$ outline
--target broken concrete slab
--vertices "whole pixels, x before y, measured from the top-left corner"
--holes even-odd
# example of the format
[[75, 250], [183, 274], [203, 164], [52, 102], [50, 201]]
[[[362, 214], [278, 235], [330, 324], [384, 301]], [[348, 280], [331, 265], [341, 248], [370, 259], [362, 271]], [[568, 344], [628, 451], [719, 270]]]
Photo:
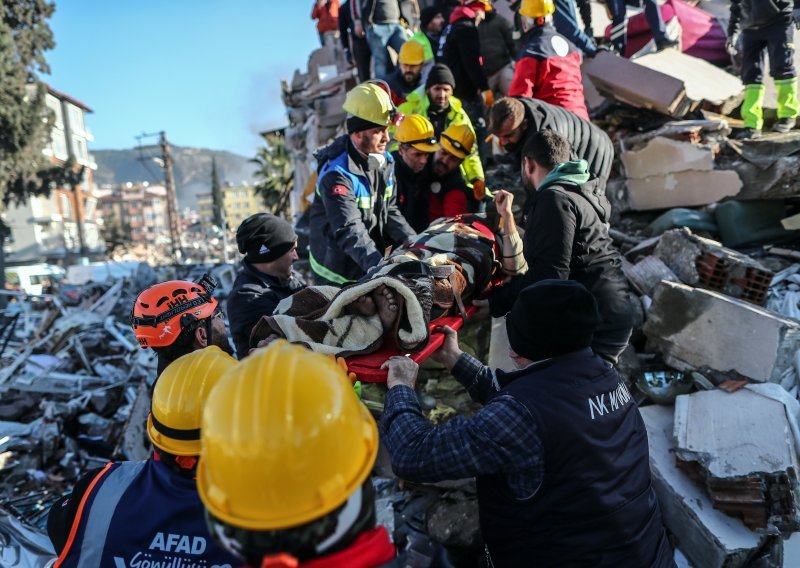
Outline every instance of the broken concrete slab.
[[766, 529], [770, 524], [783, 532], [793, 532], [800, 528], [798, 513], [798, 418], [800, 414], [800, 404], [777, 384], [747, 385], [733, 393], [722, 390], [702, 391], [677, 397], [675, 405], [674, 433], [678, 466], [704, 487], [716, 508], [741, 519], [749, 529]]
[[692, 106], [686, 95], [685, 87], [682, 81], [669, 75], [648, 68], [608, 52], [601, 51], [592, 59], [585, 61], [583, 68], [599, 92], [604, 96], [640, 108], [649, 109], [674, 117], [682, 117], [690, 111]]
[[784, 134], [768, 134], [759, 139], [737, 141], [729, 140], [724, 151], [720, 156], [718, 167], [737, 172], [743, 183], [743, 189], [736, 199], [776, 199], [800, 195], [800, 178], [797, 174], [800, 169], [800, 131], [795, 130]]
[[714, 169], [714, 158], [713, 151], [709, 148], [704, 148], [688, 142], [684, 142], [660, 136], [652, 139], [642, 148], [638, 150], [626, 150], [622, 152], [620, 158], [625, 168], [626, 177], [640, 179], [655, 176], [662, 176], [678, 171], [710, 171]]
[[665, 263], [683, 283], [713, 290], [763, 306], [767, 298], [774, 274], [761, 264], [748, 256], [724, 247], [718, 242], [695, 235], [687, 228], [668, 230], [661, 237], [653, 255]]
[[644, 328], [648, 349], [661, 354], [667, 364], [681, 371], [698, 370], [721, 381], [727, 378], [747, 379], [758, 382], [780, 382], [783, 371], [793, 365], [794, 352], [800, 347], [800, 323], [743, 301], [719, 293], [670, 282], [661, 282], [656, 289]]
[[602, 52], [584, 64], [584, 70], [602, 95], [636, 107], [652, 110], [677, 118], [684, 116], [704, 103], [725, 114], [739, 105], [745, 88], [738, 78], [702, 60], [682, 53], [676, 50], [664, 50], [659, 52], [642, 56], [635, 61], [625, 59], [610, 53]]
[[713, 508], [710, 500], [703, 490], [675, 466], [673, 430], [673, 407], [651, 405], [640, 409], [648, 435], [653, 485], [659, 500], [665, 525], [677, 540], [677, 546], [695, 566], [706, 568], [745, 568], [753, 565], [753, 561], [763, 555], [773, 558], [778, 566], [783, 551], [780, 536], [751, 531], [739, 520]]
[[706, 61], [675, 50], [663, 50], [658, 52], [642, 56], [636, 59], [636, 63], [649, 69], [666, 74], [681, 81], [685, 87], [686, 96], [696, 106], [702, 102], [708, 103], [722, 114], [728, 114], [740, 104], [743, 98], [744, 90], [744, 85], [739, 78]]
[[623, 261], [623, 270], [624, 274], [640, 295], [652, 296], [655, 288], [662, 280], [676, 282], [680, 281], [673, 271], [660, 259], [654, 256], [647, 256], [635, 264], [632, 264], [627, 261]]
[[639, 179], [627, 179], [626, 184], [630, 209], [638, 211], [707, 205], [738, 194], [742, 188], [742, 181], [737, 173], [733, 171], [711, 170], [713, 171], [681, 171]]

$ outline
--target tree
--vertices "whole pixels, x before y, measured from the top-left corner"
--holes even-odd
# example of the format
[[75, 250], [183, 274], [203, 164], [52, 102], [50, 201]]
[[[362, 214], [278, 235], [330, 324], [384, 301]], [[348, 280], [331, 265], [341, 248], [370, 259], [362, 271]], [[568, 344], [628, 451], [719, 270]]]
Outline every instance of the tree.
[[50, 163], [42, 151], [49, 143], [53, 117], [45, 105], [46, 87], [38, 78], [38, 73], [48, 73], [49, 69], [43, 53], [55, 46], [52, 33], [47, 23], [54, 11], [54, 5], [44, 0], [15, 0], [0, 3], [0, 105], [0, 196], [4, 205], [23, 202], [31, 195], [47, 195], [53, 187], [72, 181], [75, 174], [73, 162], [58, 167]]
[[283, 136], [279, 134], [268, 134], [265, 147], [259, 148], [257, 156], [249, 161], [258, 165], [258, 169], [255, 173], [257, 180], [255, 190], [263, 199], [267, 211], [277, 215], [287, 212], [289, 201], [289, 195], [292, 187], [293, 173], [291, 158], [286, 148]]
[[213, 224], [218, 227], [224, 230], [228, 227], [225, 219], [224, 204], [224, 194], [219, 179], [215, 157], [212, 157], [211, 187], [213, 206]]
[[102, 231], [102, 235], [104, 239], [109, 257], [113, 257], [118, 248], [124, 250], [130, 243], [131, 228], [129, 224], [120, 220], [114, 212], [112, 212], [105, 217]]

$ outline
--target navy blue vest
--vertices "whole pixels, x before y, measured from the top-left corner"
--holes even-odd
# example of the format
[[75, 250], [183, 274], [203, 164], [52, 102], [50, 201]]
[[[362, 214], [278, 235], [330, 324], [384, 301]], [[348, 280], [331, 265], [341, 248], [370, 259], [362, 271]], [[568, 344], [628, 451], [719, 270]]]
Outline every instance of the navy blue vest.
[[81, 568], [90, 567], [126, 568], [140, 566], [162, 566], [188, 568], [236, 568], [242, 563], [223, 550], [211, 539], [204, 520], [204, 509], [196, 489], [195, 480], [180, 476], [163, 463], [148, 459], [142, 462], [123, 462], [110, 465], [93, 481], [84, 497], [67, 544], [56, 566]]
[[623, 381], [616, 371], [588, 349], [537, 364], [515, 373], [498, 372], [499, 394], [511, 396], [526, 406], [538, 424], [544, 448], [544, 479], [538, 491], [527, 500], [517, 500], [510, 494], [503, 475], [485, 476], [477, 479], [481, 529], [495, 567], [513, 566], [662, 567], [673, 566], [672, 553], [663, 528], [657, 498], [651, 486], [648, 444], [645, 428], [637, 407]]

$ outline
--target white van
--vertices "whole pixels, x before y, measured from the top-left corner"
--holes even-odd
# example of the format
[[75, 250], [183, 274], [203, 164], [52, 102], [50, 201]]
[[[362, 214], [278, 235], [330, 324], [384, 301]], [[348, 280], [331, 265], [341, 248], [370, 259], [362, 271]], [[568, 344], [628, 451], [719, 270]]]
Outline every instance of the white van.
[[58, 280], [63, 279], [65, 275], [65, 271], [61, 268], [57, 266], [42, 263], [33, 265], [10, 267], [5, 269], [6, 288], [17, 289], [23, 291], [28, 294], [42, 294], [43, 290], [44, 284]]

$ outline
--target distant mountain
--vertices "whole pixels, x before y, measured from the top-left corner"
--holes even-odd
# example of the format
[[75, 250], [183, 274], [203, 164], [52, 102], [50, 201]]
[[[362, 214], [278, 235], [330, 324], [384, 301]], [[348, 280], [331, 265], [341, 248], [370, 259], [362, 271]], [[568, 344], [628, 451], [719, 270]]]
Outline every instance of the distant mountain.
[[[197, 208], [197, 194], [211, 192], [211, 169], [212, 157], [216, 158], [220, 181], [239, 185], [246, 183], [253, 184], [256, 165], [248, 162], [249, 158], [229, 152], [197, 148], [172, 146], [174, 165], [174, 174], [179, 207]], [[95, 173], [95, 181], [98, 185], [145, 181], [163, 184], [163, 171], [156, 162], [150, 161], [146, 166], [138, 160], [139, 154], [135, 148], [128, 150], [91, 150], [99, 169]]]

